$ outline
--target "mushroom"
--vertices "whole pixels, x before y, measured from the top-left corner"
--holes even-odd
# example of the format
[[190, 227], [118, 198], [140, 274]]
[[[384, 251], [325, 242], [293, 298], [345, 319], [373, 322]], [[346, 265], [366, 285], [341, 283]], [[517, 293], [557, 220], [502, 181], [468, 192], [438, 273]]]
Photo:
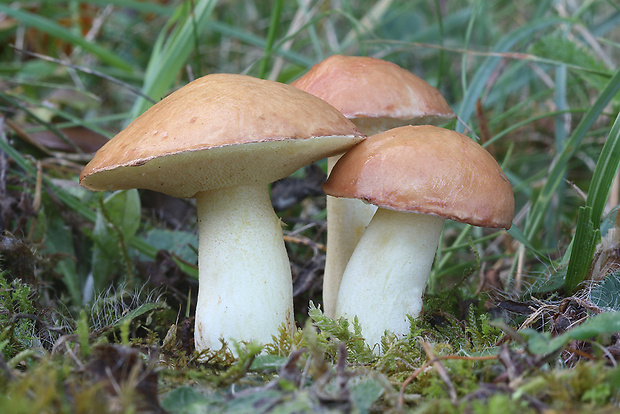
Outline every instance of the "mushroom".
[[[395, 127], [413, 124], [442, 124], [456, 116], [439, 91], [422, 79], [398, 65], [381, 59], [366, 57], [333, 55], [314, 66], [307, 73], [292, 83], [292, 85], [315, 95], [327, 101], [355, 123], [361, 131], [368, 135], [376, 134]], [[375, 206], [365, 204], [358, 200], [337, 199], [327, 196], [327, 248], [323, 290], [324, 311], [326, 315], [333, 317], [336, 299], [342, 275], [351, 255], [361, 236], [376, 210]], [[339, 159], [339, 155], [328, 158], [328, 173]]]
[[466, 136], [453, 131], [433, 126], [405, 126], [374, 135], [348, 151], [338, 162], [322, 188], [330, 196], [361, 199], [379, 207], [359, 242], [345, 270], [336, 303], [335, 316], [350, 319], [357, 316], [367, 343], [371, 346], [379, 342], [385, 329], [402, 336], [408, 332], [409, 324], [406, 315], [417, 317], [422, 310], [422, 298], [434, 258], [445, 219], [491, 228], [510, 228], [514, 210], [514, 197], [510, 183], [493, 157], [481, 146]]
[[199, 236], [199, 286], [195, 324], [195, 344], [198, 351], [221, 346], [219, 339], [268, 343], [283, 323], [288, 330], [294, 330], [291, 273], [280, 224], [270, 202], [267, 184], [285, 177], [303, 166], [325, 157], [344, 151], [365, 137], [353, 124], [335, 109], [320, 99], [291, 86], [241, 75], [211, 74], [193, 81], [154, 105], [101, 148], [81, 173], [80, 184], [92, 190], [149, 189], [177, 197], [196, 198]]

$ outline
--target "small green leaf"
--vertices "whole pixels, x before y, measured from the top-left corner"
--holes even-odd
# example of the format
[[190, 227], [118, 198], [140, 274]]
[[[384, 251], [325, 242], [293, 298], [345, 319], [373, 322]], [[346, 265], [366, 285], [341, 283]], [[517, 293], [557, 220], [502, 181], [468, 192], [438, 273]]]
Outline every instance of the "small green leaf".
[[590, 293], [590, 299], [597, 307], [612, 309], [616, 311], [620, 311], [620, 298], [617, 293], [620, 292], [620, 274], [616, 273], [609, 275], [600, 283], [593, 287]]
[[620, 312], [606, 312], [593, 317], [582, 324], [574, 328], [562, 335], [562, 336], [567, 335], [570, 340], [586, 340], [601, 334], [608, 333], [620, 332]]
[[281, 367], [285, 365], [289, 358], [282, 356], [265, 354], [256, 356], [252, 362], [249, 369], [253, 371], [279, 371]]
[[173, 412], [183, 414], [203, 413], [207, 412], [208, 407], [213, 402], [209, 398], [196, 390], [188, 386], [182, 386], [169, 392], [162, 402], [162, 408], [169, 412]]
[[[198, 235], [194, 232], [188, 232], [180, 230], [171, 230], [159, 228], [155, 228], [148, 231], [144, 238], [149, 245], [158, 250], [165, 250], [172, 253], [181, 260], [191, 263], [197, 263], [197, 257]], [[146, 260], [146, 255], [141, 259]]]
[[355, 408], [362, 414], [368, 413], [374, 403], [384, 392], [384, 385], [372, 378], [364, 378], [349, 384], [350, 398]]
[[118, 327], [120, 326], [122, 328], [124, 324], [130, 322], [134, 319], [150, 311], [161, 309], [165, 306], [157, 303], [149, 302], [141, 305], [137, 308], [132, 310], [116, 322], [115, 326]]
[[[141, 213], [139, 196], [136, 189], [124, 191], [117, 191], [105, 197], [99, 210], [98, 210], [92, 237], [94, 243], [92, 265], [92, 275], [94, 283], [94, 292], [98, 292], [105, 288], [113, 276], [119, 275], [123, 264], [127, 267], [127, 274], [131, 276], [130, 264], [127, 249], [134, 237], [140, 224]], [[85, 298], [89, 298], [93, 292], [85, 292]]]
[[141, 213], [141, 205], [137, 189], [118, 191], [111, 194], [104, 199], [104, 205], [106, 218], [113, 223], [127, 241], [135, 235], [140, 225]]

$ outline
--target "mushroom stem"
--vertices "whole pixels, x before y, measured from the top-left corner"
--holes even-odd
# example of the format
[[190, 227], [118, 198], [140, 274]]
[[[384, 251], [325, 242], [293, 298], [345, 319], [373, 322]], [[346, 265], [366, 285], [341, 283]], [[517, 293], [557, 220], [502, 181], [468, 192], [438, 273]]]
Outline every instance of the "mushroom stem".
[[[326, 201], [327, 221], [327, 248], [323, 284], [323, 300], [324, 314], [329, 317], [334, 318], [338, 292], [345, 269], [363, 233], [377, 210], [377, 206], [362, 201], [358, 199], [334, 197], [327, 195]], [[373, 118], [357, 118], [353, 120], [357, 127], [365, 134], [369, 136], [382, 132], [390, 128], [391, 123], [402, 123], [402, 120], [388, 120], [380, 122]], [[344, 154], [328, 157], [327, 170], [328, 176], [337, 162]]]
[[[326, 201], [327, 219], [327, 249], [323, 283], [323, 297], [324, 315], [334, 318], [337, 298], [342, 277], [348, 262], [363, 233], [376, 211], [377, 207], [357, 199], [343, 198], [334, 197], [327, 195]], [[328, 171], [329, 173], [341, 156], [328, 157]]]
[[197, 350], [221, 348], [220, 337], [224, 340], [270, 342], [282, 324], [292, 331], [293, 327], [293, 312], [291, 270], [285, 247], [279, 218], [275, 215], [270, 200], [267, 185], [233, 187], [206, 191], [196, 194], [199, 235], [199, 286], [195, 324], [195, 345]]
[[422, 298], [434, 258], [445, 219], [439, 217], [408, 212], [401, 212], [379, 208], [361, 238], [344, 272], [338, 295], [335, 317], [343, 316], [350, 320], [357, 316], [367, 344], [372, 347], [379, 342], [386, 329], [400, 336], [409, 332], [409, 323], [405, 315], [418, 316], [422, 309]]

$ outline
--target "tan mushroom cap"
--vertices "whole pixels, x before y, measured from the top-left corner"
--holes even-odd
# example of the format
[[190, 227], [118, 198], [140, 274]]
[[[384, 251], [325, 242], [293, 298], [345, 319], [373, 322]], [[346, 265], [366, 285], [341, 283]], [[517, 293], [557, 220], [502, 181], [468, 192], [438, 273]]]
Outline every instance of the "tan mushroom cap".
[[79, 182], [85, 187], [94, 190], [113, 190], [135, 188], [146, 188], [179, 197], [191, 197], [204, 190], [242, 185], [266, 184], [285, 177], [301, 167], [317, 160], [342, 152], [366, 137], [353, 124], [333, 107], [314, 96], [291, 86], [242, 75], [214, 74], [202, 77], [186, 85], [151, 107], [100, 149], [82, 171]]
[[399, 127], [370, 137], [347, 152], [335, 166], [327, 182], [323, 184], [323, 190], [331, 196], [361, 199], [381, 207], [394, 210], [427, 214], [483, 227], [510, 228], [514, 212], [514, 197], [510, 183], [494, 158], [481, 146], [468, 137], [457, 132], [433, 126], [424, 125]]
[[456, 116], [440, 92], [422, 79], [396, 64], [380, 59], [368, 57], [334, 55], [313, 66], [308, 72], [290, 84], [323, 99], [338, 109], [346, 116], [351, 119], [362, 120], [369, 117], [368, 122], [378, 122], [374, 120], [380, 118], [386, 127], [392, 125], [402, 125], [404, 120], [417, 123], [429, 123], [436, 124], [446, 122]]

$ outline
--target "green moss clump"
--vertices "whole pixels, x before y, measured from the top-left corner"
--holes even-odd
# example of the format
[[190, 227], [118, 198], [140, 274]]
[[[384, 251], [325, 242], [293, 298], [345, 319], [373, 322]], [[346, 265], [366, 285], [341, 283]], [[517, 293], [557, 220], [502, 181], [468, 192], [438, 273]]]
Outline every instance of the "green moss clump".
[[34, 320], [36, 311], [34, 301], [34, 294], [30, 286], [17, 279], [9, 281], [4, 272], [0, 272], [0, 328], [0, 348], [5, 359], [9, 360], [20, 352], [30, 348], [35, 337], [35, 322]]

